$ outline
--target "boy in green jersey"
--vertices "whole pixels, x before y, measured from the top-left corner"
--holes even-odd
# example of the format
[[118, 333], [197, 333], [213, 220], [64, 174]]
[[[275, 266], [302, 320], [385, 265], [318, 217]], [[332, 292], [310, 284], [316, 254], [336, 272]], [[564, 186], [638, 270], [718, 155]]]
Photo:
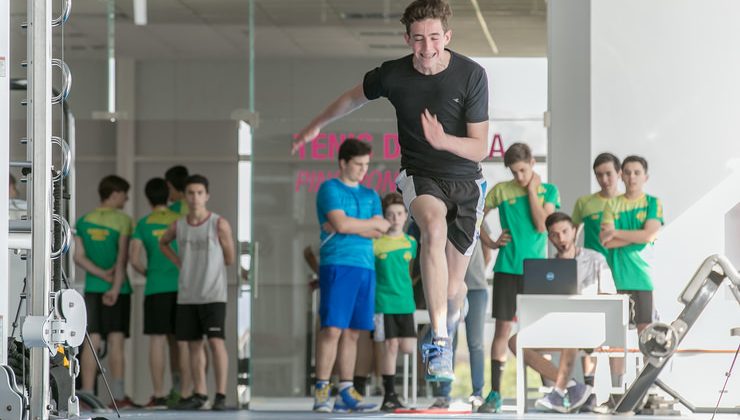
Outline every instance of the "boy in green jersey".
[[[132, 230], [132, 219], [121, 211], [128, 198], [129, 182], [115, 175], [109, 175], [101, 180], [98, 189], [101, 202], [99, 207], [79, 218], [76, 225], [74, 262], [86, 271], [85, 290], [85, 301], [87, 313], [87, 327], [95, 352], [99, 351], [102, 336], [106, 339], [110, 371], [112, 379], [111, 386], [113, 396], [119, 408], [130, 408], [136, 406], [124, 393], [124, 339], [129, 336], [131, 294], [132, 290], [126, 275], [126, 265], [129, 240]], [[86, 348], [82, 355], [81, 365], [82, 383], [81, 391], [92, 394], [98, 371], [93, 354]]]
[[384, 217], [390, 222], [390, 228], [386, 234], [372, 242], [375, 259], [376, 282], [375, 299], [375, 322], [374, 341], [383, 343], [381, 370], [384, 388], [384, 397], [381, 407], [382, 411], [392, 412], [399, 408], [404, 408], [399, 400], [394, 388], [396, 369], [396, 362], [398, 351], [408, 354], [412, 353], [416, 342], [416, 334], [413, 314], [416, 308], [410, 271], [417, 252], [417, 242], [414, 237], [404, 233], [403, 229], [408, 217], [402, 195], [394, 191], [384, 197], [382, 203]]
[[185, 182], [189, 175], [188, 169], [184, 166], [180, 165], [176, 165], [168, 169], [165, 173], [165, 179], [169, 192], [169, 200], [170, 204], [169, 209], [183, 217], [188, 214], [188, 206], [185, 197]]
[[[593, 165], [593, 171], [600, 188], [598, 192], [580, 197], [575, 204], [572, 216], [573, 223], [578, 227], [582, 226], [584, 237], [584, 248], [599, 252], [608, 259], [608, 251], [601, 243], [599, 236], [601, 229], [602, 218], [604, 210], [609, 200], [619, 195], [618, 185], [621, 174], [621, 163], [618, 157], [610, 153], [601, 153], [595, 159]], [[587, 385], [593, 386], [596, 367], [596, 359], [586, 355], [582, 358], [584, 378]], [[619, 358], [609, 358], [612, 375], [612, 385], [616, 387], [622, 386], [623, 359]], [[583, 407], [593, 407], [595, 398], [589, 400]]]
[[626, 190], [625, 194], [616, 197], [610, 201], [604, 212], [600, 237], [601, 242], [609, 251], [608, 260], [614, 279], [617, 290], [630, 296], [632, 307], [633, 323], [637, 325], [638, 334], [653, 321], [653, 286], [649, 263], [644, 259], [643, 251], [654, 242], [663, 223], [663, 214], [662, 203], [658, 198], [644, 193], [643, 188], [648, 179], [648, 163], [644, 158], [637, 156], [629, 156], [622, 162], [622, 177]]
[[528, 145], [521, 143], [514, 143], [506, 151], [504, 157], [505, 166], [512, 172], [514, 179], [496, 184], [485, 198], [485, 212], [498, 208], [503, 233], [497, 241], [492, 241], [483, 228], [481, 232], [481, 238], [486, 246], [499, 250], [494, 269], [493, 291], [492, 298], [493, 306], [492, 315], [496, 318], [494, 338], [491, 349], [491, 391], [477, 411], [482, 413], [501, 412], [500, 384], [503, 368], [507, 355], [507, 345], [516, 311], [516, 297], [522, 290], [523, 259], [532, 258], [545, 258], [547, 238], [545, 223], [546, 218], [561, 206], [557, 187], [551, 184], [541, 182], [541, 178], [534, 170], [535, 161]]
[[601, 153], [595, 159], [593, 165], [593, 171], [600, 188], [598, 192], [580, 197], [575, 204], [572, 216], [572, 220], [576, 226], [583, 225], [584, 239], [584, 248], [595, 250], [607, 257], [608, 252], [599, 239], [602, 217], [603, 213], [608, 201], [619, 194], [618, 185], [621, 174], [621, 164], [619, 158], [610, 153]]
[[[166, 206], [169, 193], [166, 181], [161, 178], [152, 178], [145, 186], [145, 194], [152, 208], [152, 212], [138, 221], [133, 234], [131, 244], [131, 264], [136, 271], [146, 277], [144, 305], [144, 334], [149, 336], [149, 358], [153, 388], [153, 395], [146, 407], [152, 409], [167, 408], [167, 396], [164, 391], [165, 345], [169, 345], [170, 363], [173, 390], [180, 390], [180, 372], [178, 366], [178, 353], [177, 342], [174, 340], [179, 270], [159, 249], [159, 240], [170, 225], [181, 217]], [[147, 259], [145, 265], [142, 253]]]

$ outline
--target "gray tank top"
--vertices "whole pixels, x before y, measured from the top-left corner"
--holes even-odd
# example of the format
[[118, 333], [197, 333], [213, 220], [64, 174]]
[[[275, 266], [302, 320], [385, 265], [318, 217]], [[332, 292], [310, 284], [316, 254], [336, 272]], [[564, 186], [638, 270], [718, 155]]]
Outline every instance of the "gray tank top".
[[217, 225], [220, 216], [212, 211], [209, 216], [198, 225], [192, 225], [187, 221], [187, 217], [183, 217], [177, 220], [176, 230], [178, 250], [182, 265], [179, 275], [179, 286], [177, 303], [182, 304], [199, 304], [219, 302], [227, 302], [227, 282], [226, 269], [222, 248], [219, 242]]

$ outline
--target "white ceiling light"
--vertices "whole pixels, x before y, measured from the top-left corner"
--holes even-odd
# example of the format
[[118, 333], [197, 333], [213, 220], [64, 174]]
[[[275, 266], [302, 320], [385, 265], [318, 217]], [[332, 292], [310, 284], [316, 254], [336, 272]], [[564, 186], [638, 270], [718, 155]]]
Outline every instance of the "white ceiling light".
[[134, 0], [133, 2], [134, 22], [136, 25], [141, 26], [147, 25], [147, 0]]

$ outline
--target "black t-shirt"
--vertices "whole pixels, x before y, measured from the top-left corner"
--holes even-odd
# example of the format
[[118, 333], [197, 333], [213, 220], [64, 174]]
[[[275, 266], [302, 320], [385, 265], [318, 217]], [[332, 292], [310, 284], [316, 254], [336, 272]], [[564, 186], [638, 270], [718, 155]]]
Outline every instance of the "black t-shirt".
[[478, 179], [481, 175], [480, 164], [447, 152], [434, 149], [425, 138], [421, 124], [421, 116], [425, 108], [435, 115], [443, 126], [445, 133], [460, 137], [467, 137], [467, 123], [478, 123], [488, 120], [488, 90], [485, 70], [478, 64], [466, 57], [449, 50], [451, 54], [450, 62], [445, 70], [434, 75], [423, 75], [413, 68], [412, 54], [396, 60], [384, 62], [381, 66], [370, 71], [365, 75], [363, 86], [365, 96], [370, 100], [376, 99], [382, 96], [388, 98], [395, 108], [398, 124], [399, 142], [401, 147], [401, 166], [408, 174], [447, 179]]

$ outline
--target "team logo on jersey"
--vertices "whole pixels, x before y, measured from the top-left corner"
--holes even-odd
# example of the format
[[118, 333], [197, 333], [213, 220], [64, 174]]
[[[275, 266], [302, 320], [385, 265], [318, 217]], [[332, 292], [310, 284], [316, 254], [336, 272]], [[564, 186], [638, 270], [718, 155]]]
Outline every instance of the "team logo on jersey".
[[388, 255], [387, 253], [382, 253], [378, 255], [377, 258], [383, 260], [387, 259]]
[[86, 230], [92, 241], [105, 241], [107, 238], [110, 232], [109, 231], [105, 229], [94, 228], [90, 228]]
[[405, 261], [411, 261], [412, 257], [412, 255], [410, 251], [406, 251], [403, 257]]
[[636, 214], [637, 221], [643, 222], [646, 220], [647, 212], [644, 210], [640, 211]]
[[591, 219], [594, 220], [598, 220], [599, 218], [599, 214], [593, 214], [592, 216], [591, 214]]
[[462, 105], [463, 101], [459, 98], [453, 98], [452, 101], [460, 105]]

